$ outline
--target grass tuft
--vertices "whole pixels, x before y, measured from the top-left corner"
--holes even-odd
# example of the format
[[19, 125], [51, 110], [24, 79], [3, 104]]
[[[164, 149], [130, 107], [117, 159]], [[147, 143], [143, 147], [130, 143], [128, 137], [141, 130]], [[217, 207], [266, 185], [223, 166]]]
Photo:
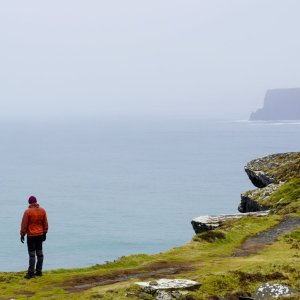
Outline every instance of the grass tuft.
[[205, 241], [210, 243], [216, 241], [216, 240], [225, 239], [226, 237], [225, 233], [221, 231], [215, 230], [211, 230], [213, 231], [208, 231], [201, 233], [198, 234], [193, 237], [193, 241]]

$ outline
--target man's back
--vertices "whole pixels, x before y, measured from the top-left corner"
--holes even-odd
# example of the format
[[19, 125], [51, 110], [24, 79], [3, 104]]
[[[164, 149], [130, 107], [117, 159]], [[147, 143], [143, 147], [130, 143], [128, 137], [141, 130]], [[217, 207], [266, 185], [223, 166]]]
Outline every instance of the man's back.
[[46, 232], [48, 231], [48, 224], [47, 219], [46, 212], [43, 208], [39, 207], [39, 204], [35, 203], [31, 204], [30, 204], [29, 208], [25, 211], [23, 216], [21, 230], [21, 235], [25, 235], [27, 233], [28, 236], [35, 236], [42, 235]]

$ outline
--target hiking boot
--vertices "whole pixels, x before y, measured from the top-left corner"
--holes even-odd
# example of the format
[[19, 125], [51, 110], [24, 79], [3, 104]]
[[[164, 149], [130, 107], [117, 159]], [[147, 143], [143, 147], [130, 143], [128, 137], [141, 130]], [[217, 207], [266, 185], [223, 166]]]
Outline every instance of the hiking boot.
[[34, 277], [34, 274], [29, 272], [23, 277], [26, 279], [30, 279]]
[[39, 271], [37, 270], [34, 275], [37, 276], [42, 276], [42, 271]]

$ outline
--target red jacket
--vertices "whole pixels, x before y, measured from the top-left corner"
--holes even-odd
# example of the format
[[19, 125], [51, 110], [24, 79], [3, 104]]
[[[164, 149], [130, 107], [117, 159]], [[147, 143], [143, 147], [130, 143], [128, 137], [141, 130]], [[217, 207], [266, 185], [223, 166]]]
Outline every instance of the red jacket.
[[22, 220], [21, 226], [21, 230], [20, 232], [21, 236], [25, 236], [27, 233], [27, 236], [38, 236], [42, 235], [48, 231], [48, 224], [46, 211], [42, 208], [36, 203], [34, 203], [29, 205], [29, 207], [24, 213]]

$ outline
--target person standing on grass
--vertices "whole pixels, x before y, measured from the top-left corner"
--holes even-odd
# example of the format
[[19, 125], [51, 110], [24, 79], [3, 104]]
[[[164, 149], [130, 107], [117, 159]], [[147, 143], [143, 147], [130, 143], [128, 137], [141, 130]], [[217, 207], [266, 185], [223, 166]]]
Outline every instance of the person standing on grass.
[[[29, 206], [27, 210], [25, 210], [22, 220], [20, 233], [21, 237], [21, 242], [24, 243], [24, 238], [27, 233], [27, 243], [29, 258], [29, 266], [28, 271], [24, 278], [29, 279], [35, 276], [42, 276], [43, 259], [44, 259], [42, 246], [44, 241], [46, 240], [46, 235], [48, 231], [48, 224], [46, 211], [40, 207], [35, 196], [30, 196], [28, 200]], [[35, 261], [37, 257], [37, 262]]]

